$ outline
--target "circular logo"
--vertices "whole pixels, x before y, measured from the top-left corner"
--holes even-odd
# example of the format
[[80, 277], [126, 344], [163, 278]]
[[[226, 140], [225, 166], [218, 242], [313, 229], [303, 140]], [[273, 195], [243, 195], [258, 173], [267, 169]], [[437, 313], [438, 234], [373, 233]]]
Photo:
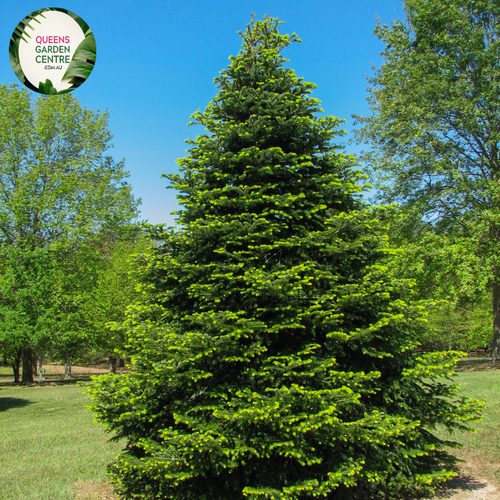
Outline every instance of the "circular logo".
[[51, 95], [69, 92], [80, 86], [89, 76], [94, 67], [96, 59], [96, 44], [94, 36], [88, 25], [77, 15], [65, 9], [59, 8], [44, 8], [31, 13], [20, 22], [14, 31], [10, 40], [9, 51], [10, 62], [16, 75], [23, 84], [30, 89], [39, 93]]

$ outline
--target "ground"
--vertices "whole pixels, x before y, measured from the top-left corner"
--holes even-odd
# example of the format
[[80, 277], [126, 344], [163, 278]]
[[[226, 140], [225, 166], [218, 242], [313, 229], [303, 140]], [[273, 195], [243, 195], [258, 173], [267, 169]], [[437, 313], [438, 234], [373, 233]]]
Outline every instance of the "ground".
[[500, 363], [492, 364], [490, 358], [480, 357], [482, 358], [466, 358], [458, 364], [459, 381], [464, 390], [469, 391], [470, 397], [486, 399], [486, 409], [483, 421], [477, 425], [478, 434], [466, 435], [461, 439], [455, 438], [464, 443], [464, 447], [455, 454], [464, 461], [458, 470], [459, 476], [448, 483], [446, 487], [432, 500], [500, 500], [500, 440], [498, 436], [498, 420], [500, 405]]
[[118, 500], [118, 496], [114, 495], [112, 487], [107, 483], [81, 482], [74, 483], [74, 488], [78, 491], [75, 495], [75, 500]]
[[481, 475], [481, 468], [474, 463], [468, 462], [459, 469], [459, 476], [448, 483], [447, 487], [441, 491], [438, 495], [433, 498], [436, 500], [496, 500], [500, 499], [500, 489], [497, 482], [491, 479], [487, 479]]

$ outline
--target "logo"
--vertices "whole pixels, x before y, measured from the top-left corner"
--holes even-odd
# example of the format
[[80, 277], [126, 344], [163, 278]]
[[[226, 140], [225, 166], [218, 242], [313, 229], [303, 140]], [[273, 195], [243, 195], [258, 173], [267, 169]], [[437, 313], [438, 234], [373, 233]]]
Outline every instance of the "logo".
[[59, 8], [45, 8], [31, 13], [20, 22], [14, 31], [10, 40], [9, 51], [10, 62], [17, 77], [26, 87], [42, 94], [53, 95], [69, 92], [83, 84], [93, 70], [96, 59], [96, 44], [94, 36], [88, 25], [77, 15], [65, 9]]

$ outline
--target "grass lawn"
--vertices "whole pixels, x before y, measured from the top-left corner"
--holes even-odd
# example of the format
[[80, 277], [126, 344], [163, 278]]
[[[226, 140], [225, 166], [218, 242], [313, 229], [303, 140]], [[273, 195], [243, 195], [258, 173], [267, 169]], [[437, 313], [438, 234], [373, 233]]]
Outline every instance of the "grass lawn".
[[[477, 433], [456, 433], [452, 435], [452, 439], [461, 443], [463, 447], [455, 452], [458, 456], [467, 462], [462, 468], [470, 473], [479, 474], [484, 478], [494, 482], [500, 487], [500, 367], [497, 362], [495, 369], [486, 359], [466, 359], [459, 363], [459, 371], [456, 380], [461, 387], [461, 393], [474, 399], [484, 400], [486, 404], [483, 416], [483, 420], [473, 425]], [[449, 434], [443, 432], [442, 437], [449, 438]], [[498, 495], [500, 499], [500, 489]]]
[[[106, 478], [106, 465], [120, 452], [120, 444], [108, 442], [109, 435], [105, 434], [102, 427], [94, 424], [92, 413], [83, 407], [90, 399], [82, 394], [84, 389], [73, 381], [52, 381], [51, 385], [22, 387], [4, 384], [11, 376], [11, 372], [4, 367], [0, 371], [0, 424], [0, 500], [67, 500], [82, 499], [102, 500], [115, 498]], [[463, 361], [456, 381], [460, 384], [465, 395], [486, 401], [487, 405], [483, 421], [474, 425], [478, 433], [454, 434], [453, 439], [464, 444], [463, 448], [455, 453], [468, 462], [462, 468], [473, 478], [477, 475], [493, 484], [500, 484], [500, 370], [494, 369], [484, 359], [477, 362], [470, 360]], [[449, 494], [443, 493], [439, 498], [461, 499], [476, 498], [500, 498], [496, 496], [474, 496], [481, 493], [481, 485], [473, 488], [466, 482], [458, 486]], [[456, 496], [457, 489], [461, 489], [460, 496]]]
[[114, 498], [106, 477], [106, 465], [121, 451], [118, 444], [108, 442], [110, 436], [104, 433], [103, 427], [93, 424], [93, 414], [83, 407], [89, 402], [89, 397], [82, 394], [84, 388], [74, 382], [68, 384], [24, 387], [12, 386], [0, 387], [0, 500], [32, 500], [107, 499]]

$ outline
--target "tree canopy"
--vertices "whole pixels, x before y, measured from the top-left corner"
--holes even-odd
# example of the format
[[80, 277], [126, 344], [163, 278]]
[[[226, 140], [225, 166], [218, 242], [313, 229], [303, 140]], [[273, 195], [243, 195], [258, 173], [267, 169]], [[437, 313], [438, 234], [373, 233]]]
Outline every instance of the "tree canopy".
[[115, 230], [127, 224], [137, 216], [137, 203], [134, 199], [126, 179], [123, 162], [116, 163], [106, 153], [110, 147], [111, 137], [107, 123], [107, 113], [100, 113], [81, 107], [76, 98], [71, 95], [39, 97], [34, 103], [28, 91], [18, 91], [16, 86], [1, 86], [0, 91], [0, 194], [2, 201], [0, 208], [0, 240], [2, 244], [32, 249], [67, 242], [75, 243], [107, 230]]
[[137, 289], [137, 281], [136, 272], [137, 264], [133, 259], [139, 259], [143, 252], [147, 254], [148, 243], [143, 233], [138, 230], [135, 239], [118, 242], [109, 248], [96, 280], [86, 296], [86, 300], [81, 309], [86, 319], [87, 330], [92, 339], [92, 345], [99, 354], [109, 358], [111, 371], [116, 372], [118, 357], [117, 351], [123, 348], [125, 340], [122, 330], [126, 310], [140, 298], [140, 293]]
[[[34, 102], [26, 90], [19, 91], [16, 86], [0, 85], [0, 250], [2, 278], [0, 282], [0, 321], [2, 325], [2, 343], [9, 346], [9, 353], [24, 351], [23, 382], [32, 382], [31, 361], [34, 351], [42, 351], [50, 338], [53, 342], [64, 323], [65, 335], [74, 330], [82, 286], [94, 275], [92, 252], [105, 239], [119, 238], [137, 216], [138, 201], [134, 200], [122, 162], [116, 163], [106, 153], [110, 146], [111, 136], [107, 124], [107, 114], [83, 108], [71, 94], [40, 97]], [[18, 321], [10, 321], [14, 314]]]
[[[382, 54], [384, 61], [370, 81], [369, 93], [370, 115], [356, 118], [362, 126], [358, 133], [359, 139], [370, 144], [373, 150], [364, 157], [379, 181], [385, 200], [398, 202], [409, 215], [406, 234], [410, 241], [426, 240], [429, 232], [443, 236], [452, 248], [463, 247], [462, 254], [472, 256], [468, 270], [470, 276], [480, 276], [479, 281], [485, 282], [493, 297], [493, 357], [498, 358], [500, 354], [500, 264], [497, 242], [500, 236], [500, 158], [499, 154], [500, 118], [499, 58], [500, 54], [500, 6], [497, 2], [464, 0], [405, 0], [406, 23], [399, 20], [390, 26], [378, 24], [376, 33], [386, 46]], [[454, 266], [446, 266], [440, 276], [453, 276]], [[424, 224], [414, 224], [419, 218]]]

